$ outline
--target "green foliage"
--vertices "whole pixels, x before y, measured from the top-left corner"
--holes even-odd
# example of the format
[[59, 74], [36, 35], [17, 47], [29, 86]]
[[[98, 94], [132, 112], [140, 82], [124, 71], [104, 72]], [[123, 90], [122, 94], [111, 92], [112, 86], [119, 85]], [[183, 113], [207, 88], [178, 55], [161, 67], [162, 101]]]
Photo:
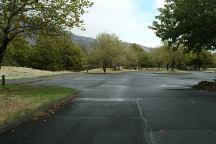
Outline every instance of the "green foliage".
[[61, 58], [61, 46], [58, 41], [57, 38], [47, 36], [43, 35], [39, 35], [37, 39], [37, 43], [34, 47], [33, 55], [32, 56], [33, 68], [45, 70], [59, 70], [63, 69], [63, 62]]
[[154, 49], [151, 53], [152, 60], [152, 64], [157, 67], [158, 67], [158, 70], [160, 70], [160, 69], [163, 65], [167, 63], [168, 59], [167, 53], [166, 48], [165, 50], [162, 46], [162, 48], [158, 48]]
[[29, 66], [30, 58], [32, 49], [30, 45], [26, 40], [24, 37], [16, 37], [18, 38], [14, 39], [7, 49], [4, 61], [4, 65], [13, 66], [21, 66], [19, 67]]
[[[73, 28], [74, 26], [78, 27], [82, 26], [83, 22], [80, 17], [86, 12], [86, 8], [87, 8], [91, 7], [93, 3], [87, 0], [75, 0], [71, 1], [65, 0], [50, 0], [52, 1], [43, 0], [37, 1], [39, 0], [1, 0], [0, 5], [0, 19], [1, 21], [0, 26], [3, 30], [7, 29], [6, 26], [8, 26], [11, 30], [10, 32], [11, 36], [12, 36], [18, 32], [31, 31], [37, 29], [44, 29], [46, 30], [52, 28], [56, 29], [56, 28], [60, 29], [68, 27]], [[11, 21], [8, 23], [6, 22]]]
[[167, 41], [177, 46], [183, 44], [190, 50], [199, 51], [203, 49], [216, 49], [216, 27], [215, 23], [216, 17], [216, 0], [166, 0], [165, 8], [159, 8], [160, 15], [156, 16], [156, 20], [153, 23], [152, 29], [156, 31], [157, 36], [161, 38], [163, 41]]
[[83, 69], [84, 62], [84, 55], [80, 47], [79, 47], [73, 43], [69, 35], [65, 33], [62, 33], [58, 36], [54, 36], [56, 37], [41, 34], [37, 36], [36, 43], [37, 44], [33, 46], [29, 44], [26, 40], [26, 38], [22, 37], [14, 39], [12, 43], [9, 46], [6, 52], [5, 60], [4, 61], [4, 65], [12, 66], [29, 67], [45, 70], [54, 70], [52, 71], [61, 70], [79, 70]]
[[152, 58], [151, 62], [153, 65], [158, 67], [158, 69], [159, 71], [161, 67], [167, 67], [169, 70], [169, 67], [171, 67], [173, 71], [175, 67], [176, 68], [180, 70], [183, 69], [200, 70], [202, 67], [205, 71], [209, 66], [214, 66], [214, 61], [215, 55], [211, 52], [204, 50], [199, 52], [193, 53], [195, 52], [186, 52], [184, 51], [184, 47], [180, 46], [177, 49], [168, 45], [169, 44], [165, 43], [164, 44], [162, 47], [155, 49], [151, 52], [151, 58]]
[[83, 52], [82, 48], [81, 48], [72, 42], [71, 35], [65, 32], [62, 32], [55, 36], [45, 35], [44, 33], [37, 35], [35, 45], [29, 44], [25, 37], [18, 37], [12, 41], [8, 48], [6, 52], [6, 56], [4, 62], [5, 65], [12, 66], [30, 67], [38, 69], [47, 70], [82, 70], [88, 66], [88, 68], [94, 68], [103, 67], [105, 73], [107, 68], [119, 69], [121, 66], [128, 69], [135, 68], [141, 68], [158, 67], [158, 71], [162, 67], [171, 67], [174, 71], [174, 68], [181, 69], [189, 69], [200, 70], [201, 68], [206, 69], [209, 67], [216, 67], [216, 54], [205, 50], [194, 53], [194, 52], [185, 53], [185, 48], [181, 44], [176, 50], [176, 47], [165, 43], [159, 48], [154, 49], [150, 52], [146, 52], [142, 47], [136, 44], [133, 44], [129, 47], [123, 44], [115, 34], [110, 34], [104, 33], [97, 35], [97, 40], [93, 48], [87, 51]]
[[128, 51], [127, 49], [127, 55], [128, 65], [132, 67], [140, 67], [138, 68], [148, 67], [149, 65], [149, 57], [147, 52], [145, 52], [145, 50], [140, 46], [136, 44], [132, 44], [129, 49]]
[[211, 52], [207, 51], [201, 51], [203, 52], [195, 53], [190, 53], [189, 55], [189, 59], [187, 64], [193, 67], [195, 71], [196, 70], [200, 70], [202, 67], [205, 71], [209, 66], [213, 66], [214, 62], [214, 56]]
[[83, 27], [83, 22], [80, 17], [88, 10], [85, 9], [91, 7], [93, 3], [88, 0], [48, 0], [50, 1], [44, 0], [1, 0], [0, 3], [0, 66], [1, 66], [7, 47], [9, 44], [17, 35], [25, 33], [26, 34], [30, 34], [33, 32], [40, 32], [41, 30], [47, 33], [51, 33], [53, 34], [59, 31], [59, 30], [63, 30], [70, 29], [74, 27]]
[[98, 63], [102, 64], [104, 72], [106, 72], [106, 68], [112, 64], [113, 64], [115, 59], [118, 59], [121, 55], [123, 51], [123, 47], [120, 40], [119, 39], [115, 34], [102, 33], [98, 35], [96, 39], [95, 47], [89, 55], [89, 62], [92, 61], [90, 62]]
[[34, 49], [32, 57], [33, 68], [41, 69], [46, 70], [78, 70], [82, 69], [82, 64], [83, 56], [84, 56], [80, 48], [71, 42], [71, 40], [69, 36], [65, 34], [63, 34], [60, 36], [52, 37], [44, 35], [39, 35], [37, 39], [37, 43], [34, 47]]

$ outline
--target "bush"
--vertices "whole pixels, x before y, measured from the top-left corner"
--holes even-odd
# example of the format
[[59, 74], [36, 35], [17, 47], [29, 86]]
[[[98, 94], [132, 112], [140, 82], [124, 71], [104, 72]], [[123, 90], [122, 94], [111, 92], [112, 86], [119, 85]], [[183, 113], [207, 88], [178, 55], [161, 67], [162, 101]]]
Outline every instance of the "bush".
[[26, 67], [31, 65], [31, 62], [29, 60], [31, 56], [32, 48], [31, 46], [24, 37], [19, 37], [15, 39], [14, 39], [7, 49], [4, 60], [3, 65], [10, 66]]
[[216, 91], [216, 82], [203, 81], [199, 83], [193, 87], [193, 88], [201, 90], [209, 90]]
[[30, 67], [43, 70], [49, 70], [53, 71], [64, 70], [79, 70], [83, 69], [84, 62], [84, 55], [80, 47], [79, 47], [73, 43], [70, 37], [66, 34], [62, 34], [61, 36], [57, 36], [53, 37], [45, 35], [38, 35], [36, 39], [36, 43], [34, 46], [29, 43], [24, 36], [20, 37], [19, 37], [14, 40], [9, 46], [6, 52], [6, 53], [4, 61], [4, 65], [11, 66], [26, 67]]

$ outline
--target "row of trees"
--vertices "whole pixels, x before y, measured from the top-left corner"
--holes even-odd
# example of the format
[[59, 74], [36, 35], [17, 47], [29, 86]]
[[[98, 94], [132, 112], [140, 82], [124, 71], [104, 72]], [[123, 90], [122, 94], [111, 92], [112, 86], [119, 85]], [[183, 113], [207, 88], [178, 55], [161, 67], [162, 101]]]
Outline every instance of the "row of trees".
[[[119, 38], [114, 35], [104, 34], [106, 33], [100, 34], [97, 38], [97, 44], [93, 51], [88, 55], [90, 55], [89, 62], [94, 63], [102, 64], [105, 73], [107, 65], [115, 67], [121, 65], [128, 68], [135, 67], [158, 67], [159, 70], [161, 66], [162, 67], [167, 67], [168, 70], [171, 66], [172, 71], [176, 68], [181, 69], [189, 69], [200, 70], [201, 68], [206, 69], [210, 66], [212, 67], [215, 66], [215, 54], [211, 50], [216, 50], [216, 27], [215, 23], [216, 17], [216, 0], [189, 0], [165, 0], [165, 4], [164, 8], [159, 9], [160, 14], [158, 15], [150, 28], [154, 30], [157, 36], [161, 38], [164, 43], [161, 48], [155, 49], [148, 53], [143, 50], [139, 45], [133, 44], [130, 48], [126, 48], [120, 44]], [[92, 60], [91, 55], [94, 55]]]
[[170, 67], [173, 71], [175, 68], [179, 69], [190, 70], [188, 69], [199, 70], [202, 68], [205, 70], [209, 67], [214, 67], [216, 63], [216, 55], [210, 51], [204, 50], [197, 52], [188, 52], [186, 48], [182, 45], [177, 48], [173, 46], [173, 47], [166, 43], [164, 43], [161, 47], [153, 49], [149, 52], [147, 52], [140, 46], [136, 44], [132, 44], [132, 45], [128, 47], [122, 43], [116, 35], [112, 34], [103, 33], [98, 35], [96, 44], [92, 51], [88, 52], [88, 64], [94, 65], [98, 65], [103, 67], [105, 73], [108, 66], [117, 69], [121, 66], [128, 68], [140, 68], [138, 69], [146, 68], [150, 68], [157, 67], [159, 71], [161, 67], [166, 67], [168, 71]]
[[170, 67], [172, 71], [173, 70], [176, 69], [183, 70], [201, 70], [201, 69], [205, 70], [210, 67], [215, 67], [216, 65], [216, 54], [215, 54], [210, 51], [205, 50], [198, 52], [187, 52], [184, 47], [179, 47], [178, 49], [174, 49], [169, 47], [168, 44], [165, 44], [160, 48], [152, 50], [151, 57], [153, 59], [152, 63], [153, 61], [154, 66], [158, 67], [158, 70], [160, 70], [160, 67], [166, 67], [168, 71]]
[[9, 46], [6, 52], [4, 61], [4, 65], [9, 65], [25, 67], [30, 67], [38, 69], [47, 70], [80, 70], [97, 68], [102, 67], [105, 73], [108, 67], [117, 70], [121, 67], [129, 69], [155, 68], [156, 66], [159, 71], [161, 67], [165, 67], [174, 70], [175, 68], [180, 69], [187, 69], [200, 70], [201, 68], [205, 69], [216, 66], [216, 55], [209, 51], [201, 51], [198, 53], [186, 52], [184, 47], [180, 46], [177, 50], [171, 47], [166, 43], [162, 46], [158, 48], [153, 49], [147, 52], [140, 45], [134, 44], [128, 46], [121, 41], [118, 36], [114, 34], [102, 33], [98, 35], [94, 44], [92, 48], [86, 50], [83, 46], [76, 45], [71, 38], [70, 33], [62, 32], [56, 36], [51, 36], [43, 34], [39, 34], [35, 36], [35, 40], [32, 39], [28, 40], [24, 36], [14, 39]]
[[[70, 36], [68, 34], [64, 33], [62, 34], [57, 35], [59, 36], [50, 36], [42, 34], [37, 35], [36, 40], [35, 42], [31, 42], [27, 41], [25, 37], [20, 37], [13, 40], [8, 47], [7, 52], [6, 50], [4, 61], [4, 65], [27, 67], [30, 67], [38, 69], [47, 70], [78, 70], [82, 69], [83, 64], [84, 60], [84, 54], [79, 46], [75, 45], [71, 40]], [[36, 44], [31, 44], [34, 43]]]

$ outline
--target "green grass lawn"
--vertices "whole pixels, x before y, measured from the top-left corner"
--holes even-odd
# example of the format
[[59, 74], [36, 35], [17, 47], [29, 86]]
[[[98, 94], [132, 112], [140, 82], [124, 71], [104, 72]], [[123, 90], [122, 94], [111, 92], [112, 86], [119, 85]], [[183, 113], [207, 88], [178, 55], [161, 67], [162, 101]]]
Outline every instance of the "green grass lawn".
[[72, 96], [75, 92], [73, 89], [51, 86], [42, 86], [22, 85], [10, 85], [3, 88], [1, 86], [0, 91], [0, 125], [3, 125], [11, 122], [23, 116], [28, 113], [36, 110], [42, 107], [61, 100], [62, 99]]

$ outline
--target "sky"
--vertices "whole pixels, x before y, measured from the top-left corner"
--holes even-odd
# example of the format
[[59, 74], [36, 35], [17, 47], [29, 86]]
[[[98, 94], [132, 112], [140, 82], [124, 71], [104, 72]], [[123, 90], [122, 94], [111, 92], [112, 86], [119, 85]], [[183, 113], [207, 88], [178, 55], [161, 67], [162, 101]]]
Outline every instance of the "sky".
[[156, 8], [163, 7], [164, 3], [164, 0], [89, 0], [95, 3], [88, 11], [90, 11], [81, 17], [83, 18], [85, 24], [84, 28], [87, 30], [83, 31], [77, 28], [75, 28], [71, 31], [75, 34], [83, 36], [95, 38], [97, 34], [104, 32], [117, 34], [121, 40], [126, 42], [135, 43], [150, 47], [155, 47], [160, 45], [161, 43], [160, 39], [155, 35], [153, 30], [149, 29], [148, 26], [151, 26], [155, 16], [159, 14]]

